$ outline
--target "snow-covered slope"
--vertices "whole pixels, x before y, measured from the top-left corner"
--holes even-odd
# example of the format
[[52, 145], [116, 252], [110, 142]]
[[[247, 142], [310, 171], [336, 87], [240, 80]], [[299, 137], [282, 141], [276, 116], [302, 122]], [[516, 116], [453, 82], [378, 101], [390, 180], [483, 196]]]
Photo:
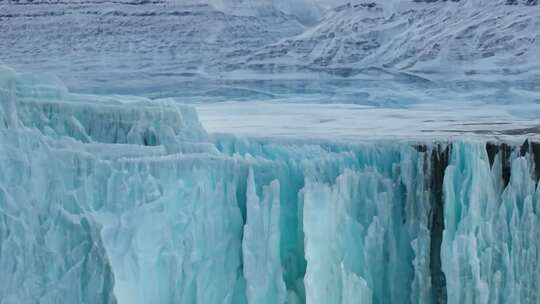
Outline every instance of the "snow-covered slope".
[[285, 37], [301, 33], [304, 27], [295, 17], [287, 15], [277, 10], [269, 10], [264, 14], [255, 16], [226, 14], [207, 4], [185, 4], [181, 1], [161, 1], [140, 3], [105, 1], [32, 2], [27, 4], [14, 4], [10, 2], [0, 4], [0, 59], [14, 67], [26, 70], [59, 75], [70, 86], [84, 91], [125, 93], [134, 94], [140, 92], [157, 91], [163, 88], [179, 87], [179, 83], [190, 87], [190, 81], [202, 77], [214, 78], [211, 72], [208, 77], [206, 69], [221, 65], [223, 61]]
[[336, 73], [341, 69], [344, 76], [352, 76], [368, 68], [375, 68], [412, 73], [430, 78], [466, 77], [472, 79], [482, 76], [484, 80], [492, 80], [496, 77], [514, 80], [518, 77], [534, 77], [539, 80], [540, 28], [540, 6], [505, 5], [497, 1], [476, 1], [416, 3], [402, 1], [393, 5], [387, 3], [354, 1], [333, 9], [315, 26], [301, 35], [265, 47], [242, 61], [246, 66], [269, 65], [284, 65], [293, 68], [320, 69]]
[[[323, 1], [194, 1], [90, 1], [60, 2], [56, 1], [0, 2], [0, 60], [16, 68], [59, 75], [70, 88], [83, 92], [142, 94], [152, 97], [179, 96], [202, 100], [207, 96], [226, 99], [265, 99], [304, 95], [319, 95], [321, 101], [341, 101], [366, 103], [365, 93], [374, 96], [368, 102], [384, 104], [395, 97], [395, 83], [400, 84], [419, 101], [426, 90], [448, 90], [446, 96], [459, 95], [504, 103], [511, 99], [535, 100], [534, 94], [540, 86], [539, 58], [540, 50], [540, 6], [521, 3], [507, 6], [506, 1], [486, 1], [482, 0], [421, 2], [407, 1], [353, 1], [348, 3]], [[366, 79], [379, 81], [376, 89], [362, 89], [371, 86]], [[512, 95], [510, 88], [522, 90], [525, 94]], [[335, 85], [335, 79], [341, 81], [348, 86]], [[437, 101], [441, 96], [429, 96]], [[497, 92], [484, 93], [495, 88]]]

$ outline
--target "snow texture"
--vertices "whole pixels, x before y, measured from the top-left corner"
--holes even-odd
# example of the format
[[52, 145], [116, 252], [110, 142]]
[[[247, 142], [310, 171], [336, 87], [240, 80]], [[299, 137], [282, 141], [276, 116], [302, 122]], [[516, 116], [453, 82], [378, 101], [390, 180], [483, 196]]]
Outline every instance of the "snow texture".
[[509, 5], [506, 0], [420, 1], [405, 0], [385, 1], [232, 0], [126, 1], [79, 0], [75, 1], [5, 1], [0, 2], [0, 60], [19, 70], [58, 74], [72, 90], [89, 93], [145, 95], [151, 97], [177, 97], [198, 101], [230, 99], [288, 99], [293, 95], [323, 102], [343, 101], [384, 106], [396, 103], [403, 106], [427, 100], [435, 102], [455, 96], [464, 96], [469, 100], [501, 104], [519, 101], [538, 102], [540, 47], [540, 6], [531, 1], [515, 1], [517, 5]]

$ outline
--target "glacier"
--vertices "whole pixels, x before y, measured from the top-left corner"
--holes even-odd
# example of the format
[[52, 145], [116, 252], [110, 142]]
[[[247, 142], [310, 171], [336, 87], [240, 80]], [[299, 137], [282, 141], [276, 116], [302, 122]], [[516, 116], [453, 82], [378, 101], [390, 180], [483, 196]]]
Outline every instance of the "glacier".
[[295, 0], [72, 0], [0, 0], [0, 304], [53, 303], [311, 304], [344, 303], [540, 303], [540, 72], [540, 5], [533, 0], [389, 1]]
[[535, 134], [499, 138], [494, 136], [465, 136], [421, 142], [391, 140], [348, 142], [317, 139], [300, 140], [207, 133], [193, 108], [170, 100], [114, 95], [103, 96], [73, 93], [54, 78], [38, 78], [2, 66], [0, 73], [0, 296], [2, 303], [419, 303], [536, 303], [539, 299], [539, 273], [540, 142]]

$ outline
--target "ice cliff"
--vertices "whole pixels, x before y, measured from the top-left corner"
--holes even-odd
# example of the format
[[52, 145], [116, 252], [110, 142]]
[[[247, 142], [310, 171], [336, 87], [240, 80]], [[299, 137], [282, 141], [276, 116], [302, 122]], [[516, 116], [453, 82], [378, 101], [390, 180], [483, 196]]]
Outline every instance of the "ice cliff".
[[168, 101], [122, 96], [96, 96], [70, 93], [58, 80], [33, 77], [1, 67], [0, 79], [0, 303], [405, 303], [537, 303], [540, 299], [540, 230], [540, 145], [534, 134], [526, 141], [465, 137], [421, 142], [373, 141], [346, 144], [332, 141], [266, 139], [207, 134], [192, 108]]
[[[18, 71], [0, 65], [0, 304], [53, 303], [173, 303], [224, 304], [325, 303], [540, 303], [540, 149], [539, 102], [540, 6], [533, 0], [392, 1], [276, 0], [119, 0], [0, 0], [0, 59]], [[184, 103], [196, 101], [202, 124], [195, 109]]]

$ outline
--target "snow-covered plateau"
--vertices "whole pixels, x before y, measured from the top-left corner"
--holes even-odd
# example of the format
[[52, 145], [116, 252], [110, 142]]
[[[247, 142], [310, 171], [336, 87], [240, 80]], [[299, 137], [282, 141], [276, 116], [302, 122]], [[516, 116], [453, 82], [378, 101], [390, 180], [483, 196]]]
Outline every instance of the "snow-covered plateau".
[[0, 1], [0, 151], [0, 304], [106, 303], [257, 304], [450, 303], [455, 304], [540, 303], [540, 10], [535, 1], [413, 1], [344, 2], [295, 0], [83, 1]]

